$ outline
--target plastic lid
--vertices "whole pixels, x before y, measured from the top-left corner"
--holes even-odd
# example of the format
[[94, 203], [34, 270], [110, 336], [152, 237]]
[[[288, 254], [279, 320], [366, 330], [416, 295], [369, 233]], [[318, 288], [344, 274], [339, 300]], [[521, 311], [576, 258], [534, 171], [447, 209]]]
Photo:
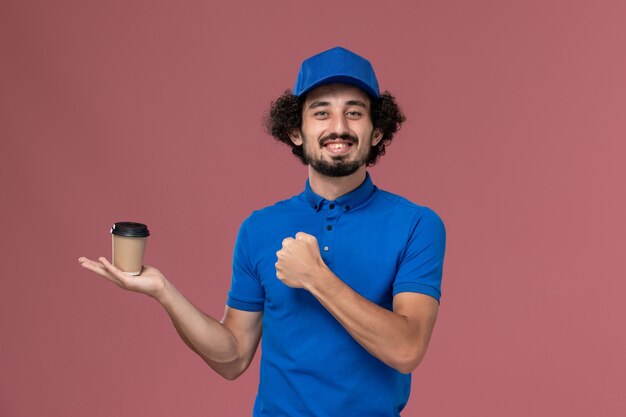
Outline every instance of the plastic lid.
[[147, 237], [151, 235], [148, 229], [147, 225], [141, 223], [131, 222], [115, 222], [110, 232], [115, 235], [127, 237]]

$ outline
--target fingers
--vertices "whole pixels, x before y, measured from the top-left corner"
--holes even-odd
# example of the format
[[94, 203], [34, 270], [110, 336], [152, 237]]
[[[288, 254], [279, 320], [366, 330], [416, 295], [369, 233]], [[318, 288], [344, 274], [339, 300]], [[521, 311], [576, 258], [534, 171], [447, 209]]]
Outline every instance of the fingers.
[[304, 232], [299, 232], [295, 234], [295, 238], [289, 237], [283, 239], [281, 249], [276, 252], [276, 254], [279, 259], [297, 248], [300, 248], [307, 245], [304, 244], [317, 244], [317, 240], [315, 236], [308, 234]]
[[109, 262], [107, 258], [103, 257], [100, 257], [99, 260], [104, 266], [107, 270], [113, 273], [120, 273], [121, 271], [114, 266]]
[[315, 237], [315, 236], [308, 234], [304, 232], [297, 232], [294, 239], [309, 242], [316, 242], [317, 240]]
[[115, 267], [104, 257], [100, 257], [98, 262], [91, 260], [87, 258], [82, 257], [78, 260], [82, 267], [95, 273], [122, 287], [126, 286], [126, 282], [128, 278], [124, 275], [125, 274]]
[[316, 237], [307, 233], [299, 231], [301, 232], [296, 232], [295, 239], [290, 237], [285, 238], [282, 242], [282, 246], [283, 248], [291, 244], [296, 241], [311, 242], [317, 242], [317, 241]]
[[103, 265], [99, 263], [84, 257], [80, 257], [78, 260], [78, 261], [81, 265], [82, 266], [86, 267], [86, 265], [96, 266], [103, 267]]
[[81, 257], [78, 261], [82, 267], [91, 271], [97, 273], [101, 275], [105, 273], [106, 273], [106, 271], [103, 264], [83, 257]]
[[283, 272], [282, 274], [282, 269], [280, 261], [279, 261], [275, 263], [275, 267], [276, 273], [277, 278], [282, 280], [284, 277]]
[[279, 258], [282, 256], [284, 256], [287, 249], [288, 248], [295, 242], [295, 239], [291, 237], [286, 237], [288, 238], [283, 239], [281, 249], [280, 249], [276, 252], [276, 256]]
[[308, 247], [312, 247], [311, 244], [317, 247], [317, 240], [315, 236], [308, 234], [304, 232], [299, 232], [295, 234], [295, 239], [291, 237], [284, 238], [282, 242], [282, 246], [276, 253], [277, 258], [279, 262], [276, 265], [277, 268], [280, 267], [280, 261], [296, 255], [304, 250]]

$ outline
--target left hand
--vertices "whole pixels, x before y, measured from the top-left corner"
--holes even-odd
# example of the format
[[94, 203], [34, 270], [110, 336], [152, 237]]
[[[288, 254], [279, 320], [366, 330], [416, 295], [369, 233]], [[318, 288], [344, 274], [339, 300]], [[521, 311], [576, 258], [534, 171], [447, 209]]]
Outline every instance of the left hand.
[[317, 239], [311, 235], [303, 232], [299, 232], [295, 235], [295, 239], [290, 237], [283, 240], [282, 247], [276, 254], [278, 260], [275, 265], [277, 278], [286, 285], [293, 288], [305, 288], [326, 266], [321, 257]]

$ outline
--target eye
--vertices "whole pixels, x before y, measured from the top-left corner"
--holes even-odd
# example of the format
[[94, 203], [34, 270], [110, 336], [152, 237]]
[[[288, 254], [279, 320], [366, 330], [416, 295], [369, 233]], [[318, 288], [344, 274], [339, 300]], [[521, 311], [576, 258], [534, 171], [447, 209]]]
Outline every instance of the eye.
[[324, 118], [328, 117], [328, 112], [321, 110], [320, 111], [316, 111], [313, 115], [317, 118]]
[[350, 111], [346, 113], [347, 116], [354, 119], [356, 118], [360, 118], [362, 115], [362, 113], [358, 111]]

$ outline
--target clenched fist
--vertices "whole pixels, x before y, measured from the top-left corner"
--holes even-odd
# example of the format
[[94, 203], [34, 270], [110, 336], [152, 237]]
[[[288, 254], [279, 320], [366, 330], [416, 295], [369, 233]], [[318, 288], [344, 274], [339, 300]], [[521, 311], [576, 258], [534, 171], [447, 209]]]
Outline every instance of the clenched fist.
[[290, 237], [283, 240], [281, 249], [277, 252], [276, 273], [277, 278], [286, 285], [293, 288], [304, 288], [323, 272], [327, 267], [321, 257], [317, 239], [311, 235], [303, 232], [299, 232], [295, 235], [295, 239]]

